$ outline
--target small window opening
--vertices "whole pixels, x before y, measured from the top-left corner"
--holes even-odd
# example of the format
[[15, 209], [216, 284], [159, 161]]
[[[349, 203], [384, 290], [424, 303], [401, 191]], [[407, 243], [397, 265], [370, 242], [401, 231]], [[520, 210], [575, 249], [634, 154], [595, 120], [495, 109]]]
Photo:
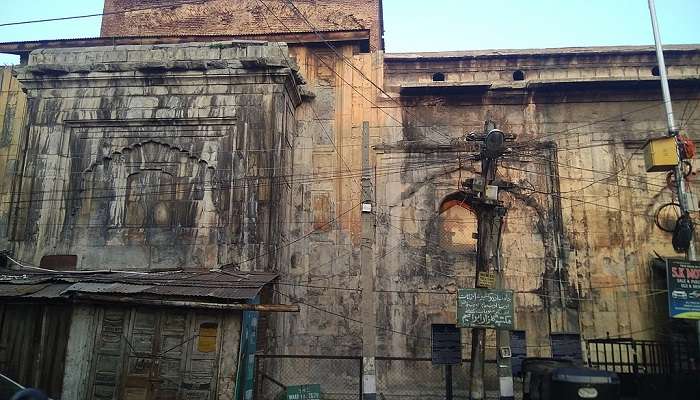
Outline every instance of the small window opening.
[[521, 81], [525, 80], [525, 72], [521, 70], [517, 70], [513, 72], [513, 80], [516, 81]]
[[658, 66], [654, 66], [651, 70], [651, 74], [654, 76], [660, 76], [660, 71]]
[[437, 72], [439, 73], [434, 73], [432, 77], [432, 80], [436, 82], [441, 82], [445, 81], [445, 77], [444, 73], [443, 73]]
[[441, 247], [445, 250], [453, 252], [472, 252], [476, 250], [477, 238], [477, 226], [476, 215], [466, 203], [463, 198], [461, 200], [458, 196], [452, 195], [446, 198], [440, 207], [439, 228], [440, 240], [439, 240]]
[[197, 350], [201, 353], [208, 353], [215, 352], [216, 350], [218, 324], [214, 323], [201, 323], [199, 329], [198, 341]]
[[76, 270], [77, 262], [77, 255], [46, 255], [41, 258], [40, 263], [40, 267], [43, 268], [62, 271], [72, 271]]

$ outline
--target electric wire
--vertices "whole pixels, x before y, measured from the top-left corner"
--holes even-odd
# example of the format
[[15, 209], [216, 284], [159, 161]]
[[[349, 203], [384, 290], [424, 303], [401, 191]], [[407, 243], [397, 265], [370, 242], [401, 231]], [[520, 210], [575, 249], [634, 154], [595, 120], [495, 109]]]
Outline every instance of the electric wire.
[[[289, 175], [300, 177], [296, 179], [287, 179], [283, 176], [261, 177], [247, 177], [237, 180], [252, 181], [254, 182], [239, 185], [233, 184], [209, 184], [210, 188], [202, 191], [203, 193], [210, 192], [219, 192], [223, 190], [242, 189], [253, 186], [257, 188], [280, 186], [287, 186], [295, 184], [310, 183], [342, 179], [346, 179], [352, 176], [361, 176], [362, 172], [347, 174], [335, 172], [329, 172], [328, 174], [306, 175]], [[106, 192], [118, 192], [101, 196], [95, 195], [71, 197], [43, 198], [22, 199], [14, 201], [5, 201], [0, 203], [17, 204], [42, 202], [65, 202], [83, 200], [108, 199], [115, 199], [131, 196], [127, 192], [130, 186], [113, 187], [80, 190], [70, 189], [35, 191], [29, 192], [23, 195], [33, 197], [39, 195], [97, 191]], [[402, 173], [410, 168], [444, 169], [444, 162], [435, 162], [431, 164], [390, 167], [386, 169], [379, 169], [375, 176], [387, 176]], [[140, 193], [135, 196], [177, 194], [192, 194], [195, 190], [189, 189], [167, 191], [163, 190], [151, 193]], [[182, 186], [181, 181], [168, 184], [141, 185], [136, 188]], [[257, 182], [266, 180], [271, 182]]]
[[13, 26], [49, 22], [60, 21], [89, 18], [101, 16], [106, 16], [130, 13], [133, 12], [146, 11], [156, 9], [171, 8], [182, 5], [204, 4], [209, 0], [176, 0], [165, 5], [156, 5], [119, 11], [115, 11], [89, 14], [73, 16], [49, 18], [11, 22], [0, 23], [0, 27]]
[[[292, 0], [286, 0], [286, 4], [290, 6], [296, 14], [300, 16], [304, 21], [314, 32], [317, 37], [325, 43], [327, 47], [331, 49], [343, 62], [354, 70], [365, 80], [383, 95], [399, 106], [403, 106], [400, 102], [388, 93], [371, 79], [349, 59], [346, 56], [339, 52], [337, 48], [320, 34], [318, 30], [298, 8]], [[450, 136], [438, 131], [432, 126], [427, 126], [436, 133], [450, 140], [454, 139]], [[421, 122], [419, 118], [415, 114], [411, 116], [414, 121]]]

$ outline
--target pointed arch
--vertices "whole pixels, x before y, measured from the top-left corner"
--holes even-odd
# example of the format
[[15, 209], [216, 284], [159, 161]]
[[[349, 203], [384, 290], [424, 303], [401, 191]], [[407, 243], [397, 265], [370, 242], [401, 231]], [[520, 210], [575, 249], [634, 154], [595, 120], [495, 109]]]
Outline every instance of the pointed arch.
[[445, 197], [440, 204], [438, 221], [439, 225], [439, 240], [440, 246], [445, 250], [459, 253], [472, 252], [476, 251], [477, 238], [476, 235], [478, 231], [477, 216], [473, 209], [470, 205], [464, 192], [455, 192]]

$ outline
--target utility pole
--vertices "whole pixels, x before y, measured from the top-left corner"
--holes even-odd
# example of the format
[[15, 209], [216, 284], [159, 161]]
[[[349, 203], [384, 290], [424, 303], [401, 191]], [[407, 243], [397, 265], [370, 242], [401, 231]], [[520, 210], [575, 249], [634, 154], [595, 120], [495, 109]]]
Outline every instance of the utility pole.
[[[660, 73], [662, 93], [667, 118], [668, 136], [676, 138], [679, 164], [675, 167], [675, 175], [678, 198], [682, 213], [686, 216], [689, 212], [689, 201], [684, 182], [683, 160], [680, 153], [681, 142], [678, 136], [679, 129], [675, 122], [669, 85], [662, 44], [658, 24], [654, 0], [648, 0], [649, 7], [653, 31], [659, 71]], [[690, 261], [697, 261], [694, 237], [691, 237], [687, 253], [687, 256]], [[700, 346], [700, 319], [696, 323], [696, 330]]]
[[[505, 135], [497, 129], [492, 121], [486, 121], [481, 154], [481, 183], [483, 187], [475, 208], [477, 215], [478, 231], [476, 269], [476, 275], [475, 279], [476, 287], [483, 287], [481, 280], [482, 274], [496, 270], [498, 249], [502, 220], [506, 210], [497, 200], [497, 193], [495, 198], [488, 198], [489, 187], [495, 179], [497, 159], [504, 151]], [[484, 382], [485, 328], [472, 328], [470, 383], [470, 400], [481, 400], [485, 398]]]
[[375, 400], [377, 396], [376, 389], [376, 370], [375, 366], [376, 344], [376, 311], [374, 299], [375, 291], [375, 269], [373, 257], [373, 246], [375, 238], [375, 220], [373, 211], [371, 171], [369, 152], [369, 122], [365, 121], [362, 127], [362, 163], [363, 171], [361, 180], [362, 194], [362, 207], [361, 214], [362, 230], [360, 259], [361, 263], [362, 298], [361, 305], [363, 327], [362, 331], [362, 400]]
[[[511, 330], [499, 329], [496, 334], [497, 360], [499, 383], [500, 400], [514, 400], [514, 388], [512, 366], [511, 339]], [[504, 272], [500, 260], [500, 243], [498, 244], [496, 256], [496, 289], [505, 289], [505, 281]]]

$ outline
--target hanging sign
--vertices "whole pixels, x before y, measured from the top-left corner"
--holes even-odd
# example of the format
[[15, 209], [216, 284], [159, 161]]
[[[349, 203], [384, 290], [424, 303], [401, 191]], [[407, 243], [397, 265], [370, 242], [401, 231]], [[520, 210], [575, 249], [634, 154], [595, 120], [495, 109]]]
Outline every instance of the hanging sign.
[[669, 303], [669, 313], [672, 318], [700, 320], [700, 263], [698, 262], [669, 260], [667, 266], [668, 295]]
[[476, 327], [485, 328], [513, 330], [514, 310], [513, 291], [505, 290], [479, 289], [458, 289], [457, 312], [457, 323], [458, 327], [472, 328]]
[[478, 274], [477, 286], [481, 288], [493, 289], [496, 285], [496, 274], [488, 272], [480, 271]]
[[432, 348], [432, 364], [437, 365], [449, 365], [460, 364], [462, 361], [462, 351], [460, 329], [454, 325], [446, 324], [432, 324], [431, 340]]

